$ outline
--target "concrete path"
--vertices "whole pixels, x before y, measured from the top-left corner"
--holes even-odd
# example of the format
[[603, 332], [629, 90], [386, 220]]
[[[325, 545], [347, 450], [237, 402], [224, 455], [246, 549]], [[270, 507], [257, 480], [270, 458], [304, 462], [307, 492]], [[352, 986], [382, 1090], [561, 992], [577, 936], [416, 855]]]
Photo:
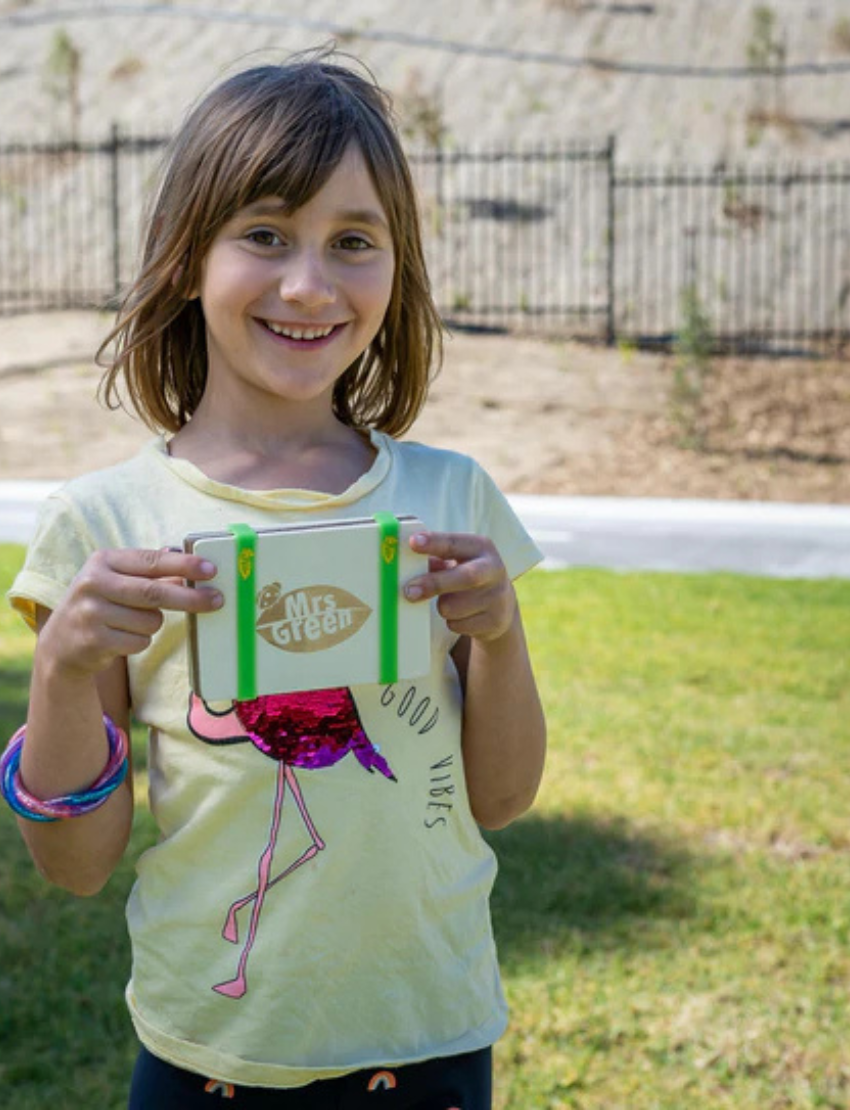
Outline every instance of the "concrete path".
[[27, 543], [35, 526], [38, 503], [61, 483], [53, 481], [0, 481], [0, 542]]
[[774, 577], [797, 578], [850, 577], [850, 507], [753, 502], [599, 498], [554, 498], [516, 495], [509, 500], [546, 555], [548, 567], [591, 566], [622, 570], [699, 571], [725, 571]]
[[[801, 578], [850, 577], [850, 507], [826, 505], [799, 505], [749, 502], [600, 498], [573, 498], [515, 495], [508, 498], [545, 555], [547, 567], [589, 566], [621, 570], [689, 571], [725, 571], [774, 577]], [[0, 482], [0, 542], [27, 542], [33, 531], [38, 503], [58, 483], [52, 482]]]

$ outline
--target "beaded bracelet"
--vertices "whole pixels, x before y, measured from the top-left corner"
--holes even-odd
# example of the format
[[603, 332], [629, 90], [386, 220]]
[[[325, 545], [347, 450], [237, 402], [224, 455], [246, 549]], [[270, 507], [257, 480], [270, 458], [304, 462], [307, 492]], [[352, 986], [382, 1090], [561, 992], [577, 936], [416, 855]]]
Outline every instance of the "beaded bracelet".
[[44, 800], [33, 797], [23, 785], [19, 771], [21, 754], [27, 726], [22, 726], [12, 737], [0, 761], [0, 793], [15, 813], [24, 818], [39, 822], [48, 822], [84, 815], [101, 806], [125, 779], [128, 768], [128, 741], [126, 733], [105, 714], [103, 718], [109, 745], [109, 758], [103, 771], [88, 790]]

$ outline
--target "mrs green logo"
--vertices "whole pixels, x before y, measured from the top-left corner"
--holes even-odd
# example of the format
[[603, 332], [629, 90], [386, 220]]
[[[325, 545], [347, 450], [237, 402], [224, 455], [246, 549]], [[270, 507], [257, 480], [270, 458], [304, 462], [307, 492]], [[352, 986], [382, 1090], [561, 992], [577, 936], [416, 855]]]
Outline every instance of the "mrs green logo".
[[289, 652], [315, 652], [324, 650], [343, 642], [356, 634], [368, 619], [372, 611], [370, 607], [350, 592], [335, 586], [325, 585], [308, 586], [284, 593], [280, 583], [275, 582], [263, 588], [258, 597], [261, 614], [257, 622], [257, 632], [272, 646]]

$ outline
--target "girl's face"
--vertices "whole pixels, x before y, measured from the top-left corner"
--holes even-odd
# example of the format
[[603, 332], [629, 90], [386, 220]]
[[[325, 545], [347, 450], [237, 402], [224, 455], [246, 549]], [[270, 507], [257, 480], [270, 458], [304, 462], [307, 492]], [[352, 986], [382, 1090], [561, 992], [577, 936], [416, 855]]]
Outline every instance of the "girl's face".
[[217, 400], [227, 414], [254, 410], [259, 417], [270, 417], [282, 404], [303, 403], [330, 407], [334, 383], [368, 346], [381, 327], [391, 296], [395, 263], [393, 242], [387, 218], [359, 148], [351, 146], [323, 188], [305, 206], [286, 216], [280, 199], [271, 195], [243, 208], [219, 231], [204, 261], [198, 290], [206, 322], [208, 361], [206, 401]]

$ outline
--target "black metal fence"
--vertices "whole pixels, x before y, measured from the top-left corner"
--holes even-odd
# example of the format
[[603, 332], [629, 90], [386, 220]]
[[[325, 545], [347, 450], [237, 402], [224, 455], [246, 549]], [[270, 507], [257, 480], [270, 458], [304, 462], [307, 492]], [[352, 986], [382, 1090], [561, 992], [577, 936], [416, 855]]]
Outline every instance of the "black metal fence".
[[[562, 145], [535, 149], [417, 151], [410, 155], [422, 201], [427, 253], [438, 304], [446, 318], [460, 324], [631, 342], [664, 343], [681, 330], [686, 293], [708, 318], [718, 341], [731, 348], [848, 341], [850, 330], [850, 166], [832, 164], [746, 168], [620, 167], [610, 140], [602, 145]], [[0, 145], [0, 314], [46, 309], [102, 307], [114, 301], [135, 268], [141, 210], [166, 139], [162, 137], [128, 137], [114, 130], [104, 143]]]
[[0, 314], [70, 308], [101, 308], [112, 302], [131, 275], [137, 255], [138, 231], [144, 198], [166, 141], [163, 137], [138, 138], [120, 135], [114, 127], [109, 139], [100, 143], [0, 144]]

